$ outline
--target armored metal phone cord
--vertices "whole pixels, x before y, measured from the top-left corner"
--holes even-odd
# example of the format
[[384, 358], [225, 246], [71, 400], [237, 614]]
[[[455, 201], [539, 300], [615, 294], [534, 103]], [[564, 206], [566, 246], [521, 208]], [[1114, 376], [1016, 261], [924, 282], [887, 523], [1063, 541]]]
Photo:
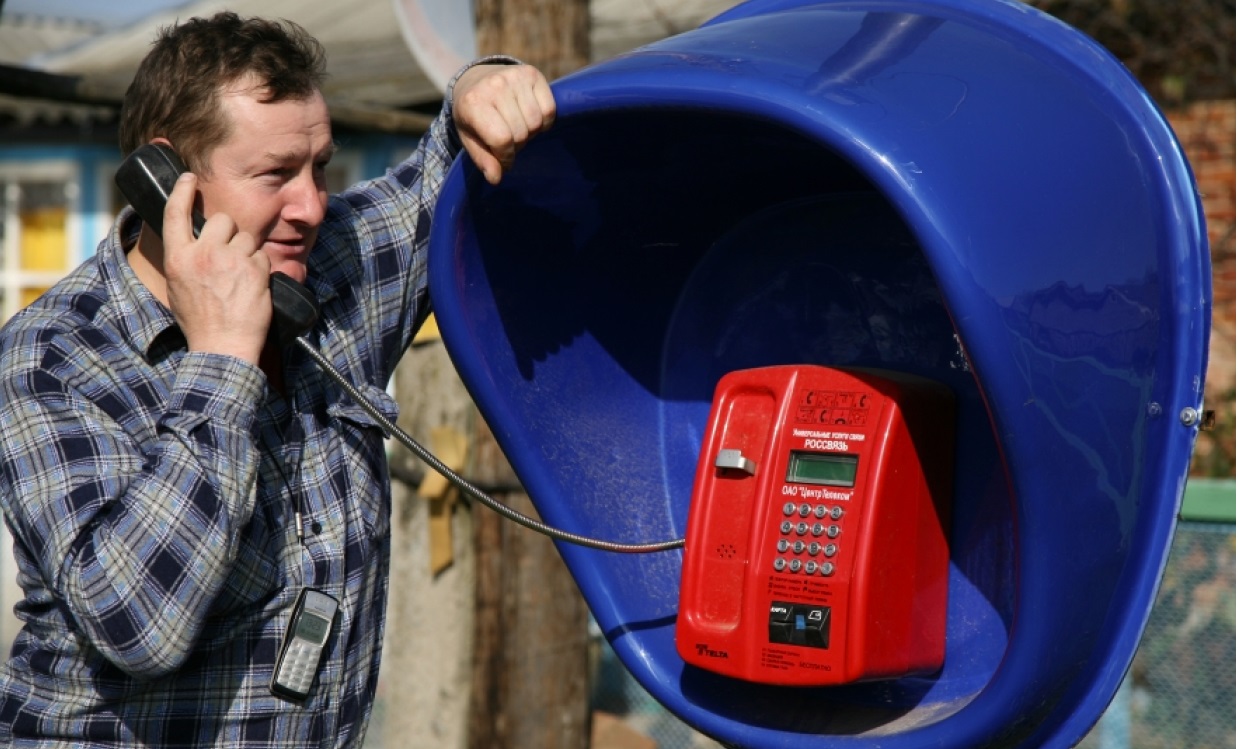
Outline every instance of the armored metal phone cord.
[[[298, 484], [294, 484], [290, 479], [282, 464], [281, 456], [269, 445], [260, 433], [256, 438], [261, 452], [265, 452], [282, 480], [290, 495], [293, 512], [293, 519], [298, 540], [304, 547], [304, 520], [302, 512], [300, 495], [296, 492]], [[300, 465], [298, 460], [297, 473], [300, 474]], [[287, 435], [281, 435], [285, 440]]]
[[628, 544], [596, 539], [576, 534], [546, 525], [511, 508], [486, 494], [480, 489], [453, 471], [389, 419], [356, 388], [311, 344], [299, 335], [294, 340], [299, 347], [368, 414], [378, 422], [388, 436], [393, 437], [432, 468], [469, 495], [504, 517], [526, 528], [558, 540], [589, 548], [620, 553], [647, 553], [677, 549], [684, 547], [684, 538], [652, 543]]

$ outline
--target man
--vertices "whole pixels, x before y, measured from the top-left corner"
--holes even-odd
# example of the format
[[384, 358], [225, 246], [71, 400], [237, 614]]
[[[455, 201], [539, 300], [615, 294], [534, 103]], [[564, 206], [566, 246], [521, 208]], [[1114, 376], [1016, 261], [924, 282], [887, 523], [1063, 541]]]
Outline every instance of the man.
[[[243, 747], [358, 746], [362, 741], [376, 684], [388, 574], [390, 500], [381, 430], [295, 347], [279, 351], [271, 326], [270, 272], [281, 271], [309, 287], [321, 305], [321, 318], [307, 336], [361, 388], [394, 410], [382, 387], [428, 311], [425, 256], [429, 220], [445, 171], [462, 147], [495, 183], [527, 139], [550, 125], [555, 109], [547, 81], [532, 68], [496, 58], [468, 68], [455, 79], [441, 113], [413, 155], [384, 177], [327, 200], [323, 174], [334, 148], [328, 112], [319, 88], [324, 66], [320, 46], [297, 26], [223, 14], [164, 29], [136, 76], [122, 110], [122, 150], [150, 142], [170, 143], [190, 166], [167, 202], [161, 238], [126, 208], [95, 256], [12, 321], [0, 335], [0, 505], [13, 536], [23, 600], [15, 610], [25, 624], [0, 672], [0, 745], [16, 747], [212, 746]], [[271, 688], [275, 664], [299, 594], [308, 587], [339, 601], [307, 696], [301, 701]], [[197, 240], [190, 227], [195, 202], [207, 220]]]

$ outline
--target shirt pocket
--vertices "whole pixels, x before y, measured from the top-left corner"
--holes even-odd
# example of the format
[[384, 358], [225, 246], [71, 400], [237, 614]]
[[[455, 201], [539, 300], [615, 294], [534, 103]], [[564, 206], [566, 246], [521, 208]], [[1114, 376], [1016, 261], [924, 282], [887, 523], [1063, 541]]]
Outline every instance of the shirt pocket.
[[[381, 423], [362, 407], [350, 399], [332, 404], [328, 408], [329, 415], [340, 423], [339, 434], [344, 443], [345, 462], [353, 496], [349, 498], [358, 509], [362, 520], [371, 538], [379, 539], [388, 535], [390, 520], [390, 491], [385, 439], [388, 435]], [[395, 424], [399, 411], [397, 403], [386, 391], [371, 384], [366, 384], [356, 388], [390, 423]]]

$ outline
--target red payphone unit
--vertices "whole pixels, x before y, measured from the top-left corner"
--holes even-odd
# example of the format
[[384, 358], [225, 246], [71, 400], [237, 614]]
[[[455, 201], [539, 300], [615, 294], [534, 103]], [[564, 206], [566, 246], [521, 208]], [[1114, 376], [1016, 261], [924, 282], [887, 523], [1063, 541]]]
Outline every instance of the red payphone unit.
[[688, 521], [676, 640], [679, 656], [694, 666], [748, 681], [784, 685], [831, 685], [935, 671], [944, 659], [949, 552], [946, 538], [953, 469], [954, 409], [952, 393], [942, 384], [896, 372], [807, 366], [776, 366], [731, 372], [717, 386], [697, 470]]

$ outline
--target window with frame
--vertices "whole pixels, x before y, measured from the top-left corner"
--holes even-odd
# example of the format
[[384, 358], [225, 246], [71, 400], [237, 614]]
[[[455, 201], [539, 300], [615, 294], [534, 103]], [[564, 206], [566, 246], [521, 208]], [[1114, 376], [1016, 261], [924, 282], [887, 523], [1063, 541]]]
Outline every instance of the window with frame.
[[79, 209], [76, 170], [69, 162], [26, 165], [0, 164], [0, 320], [5, 320], [32, 302], [76, 265], [78, 259], [75, 251]]

